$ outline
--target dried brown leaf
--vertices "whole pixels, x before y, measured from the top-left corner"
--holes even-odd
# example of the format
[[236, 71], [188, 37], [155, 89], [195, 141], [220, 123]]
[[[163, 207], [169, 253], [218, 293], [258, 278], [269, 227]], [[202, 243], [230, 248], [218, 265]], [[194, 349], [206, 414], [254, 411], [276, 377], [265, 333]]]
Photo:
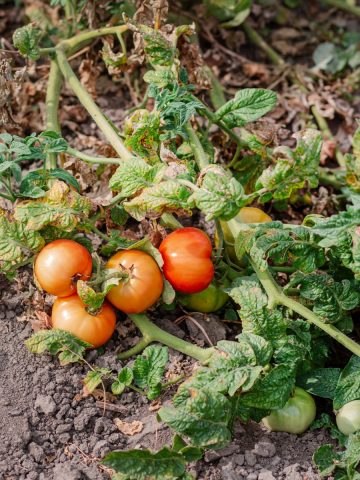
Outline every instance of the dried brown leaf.
[[119, 430], [122, 433], [126, 435], [132, 436], [142, 431], [144, 427], [144, 425], [141, 421], [125, 422], [118, 418], [114, 418], [114, 422], [116, 426]]

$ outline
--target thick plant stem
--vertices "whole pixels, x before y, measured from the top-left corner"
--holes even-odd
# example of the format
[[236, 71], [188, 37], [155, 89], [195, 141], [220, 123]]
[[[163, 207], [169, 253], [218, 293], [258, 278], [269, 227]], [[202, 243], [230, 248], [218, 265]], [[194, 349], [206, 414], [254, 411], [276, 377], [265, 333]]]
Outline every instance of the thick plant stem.
[[346, 11], [359, 17], [360, 17], [360, 7], [355, 6], [348, 3], [344, 0], [322, 0], [322, 4], [323, 3], [329, 6], [335, 7], [342, 10]]
[[163, 213], [160, 220], [160, 223], [163, 227], [168, 228], [172, 230], [177, 230], [175, 229], [183, 228], [183, 226], [172, 214], [168, 213]]
[[183, 340], [165, 331], [158, 327], [152, 322], [149, 319], [145, 314], [131, 314], [129, 317], [142, 333], [143, 337], [137, 345], [128, 351], [120, 353], [118, 357], [120, 359], [126, 359], [135, 354], [139, 353], [148, 345], [153, 342], [158, 342], [196, 359], [203, 363], [207, 362], [214, 351], [212, 348], [208, 348], [204, 349]]
[[63, 47], [67, 50], [69, 54], [73, 54], [76, 51], [80, 49], [88, 43], [95, 38], [102, 36], [117, 34], [121, 34], [128, 30], [128, 27], [125, 25], [118, 25], [120, 26], [106, 27], [87, 31], [83, 32], [61, 42], [60, 42], [59, 46]]
[[[47, 130], [50, 130], [55, 132], [60, 133], [60, 127], [58, 115], [59, 100], [61, 87], [61, 73], [58, 66], [56, 60], [52, 59], [50, 66], [49, 78], [47, 86], [46, 97], [45, 106], [46, 104], [46, 126]], [[56, 153], [51, 153], [47, 155], [45, 165], [46, 163], [46, 168], [52, 169], [57, 167], [57, 157]]]
[[297, 313], [307, 320], [310, 323], [322, 330], [341, 344], [355, 355], [360, 356], [360, 345], [344, 334], [334, 326], [324, 322], [308, 308], [297, 301], [286, 296], [273, 278], [271, 274], [268, 270], [262, 271], [251, 261], [252, 266], [257, 275], [257, 276], [268, 296], [269, 300], [269, 308], [272, 308], [277, 305], [282, 305]]
[[66, 153], [82, 160], [88, 163], [95, 164], [110, 164], [119, 165], [123, 163], [122, 159], [116, 158], [110, 158], [93, 156], [79, 151], [69, 146], [66, 152]]
[[57, 48], [56, 54], [59, 67], [64, 78], [72, 89], [84, 107], [88, 112], [119, 156], [121, 159], [128, 160], [133, 157], [122, 141], [117, 133], [88, 93], [81, 84], [71, 67], [62, 48]]
[[252, 28], [248, 21], [245, 21], [242, 26], [246, 34], [252, 43], [260, 47], [266, 54], [271, 61], [276, 65], [280, 66], [284, 66], [285, 62], [279, 54], [273, 49], [271, 47], [256, 31], [256, 30]]
[[197, 135], [190, 123], [186, 126], [186, 131], [189, 137], [190, 145], [193, 151], [195, 158], [196, 161], [200, 170], [201, 170], [208, 166], [209, 164], [208, 157], [205, 152]]

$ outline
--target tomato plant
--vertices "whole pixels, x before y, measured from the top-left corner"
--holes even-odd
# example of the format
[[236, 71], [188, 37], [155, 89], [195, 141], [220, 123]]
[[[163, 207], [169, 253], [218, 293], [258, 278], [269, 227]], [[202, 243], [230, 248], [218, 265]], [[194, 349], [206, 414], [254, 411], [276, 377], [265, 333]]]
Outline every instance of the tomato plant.
[[[148, 345], [157, 341], [196, 359], [202, 364], [180, 385], [172, 406], [165, 405], [158, 411], [159, 418], [176, 432], [172, 456], [176, 468], [168, 478], [183, 476], [187, 459], [199, 458], [205, 448], [221, 448], [230, 442], [234, 418], [259, 420], [268, 410], [272, 412], [264, 421], [273, 429], [302, 433], [316, 415], [313, 398], [294, 385], [306, 367], [312, 366], [311, 389], [323, 377], [334, 346], [328, 339], [335, 340], [360, 358], [360, 346], [348, 335], [353, 329], [352, 315], [360, 306], [359, 281], [359, 132], [355, 134], [353, 152], [334, 170], [321, 168], [322, 136], [314, 128], [303, 130], [291, 147], [257, 134], [251, 123], [270, 112], [276, 103], [276, 93], [267, 89], [244, 88], [228, 99], [211, 89], [212, 108], [196, 93], [203, 90], [188, 65], [178, 42], [186, 43], [195, 32], [190, 25], [178, 26], [171, 36], [161, 17], [166, 7], [154, 12], [155, 28], [127, 19], [126, 24], [87, 30], [70, 38], [62, 38], [60, 29], [56, 47], [32, 23], [15, 33], [13, 41], [21, 54], [31, 60], [50, 54], [51, 61], [46, 107], [48, 131], [42, 135], [51, 142], [32, 137], [21, 141], [5, 134], [0, 137], [0, 195], [8, 201], [18, 200], [11, 212], [0, 211], [0, 267], [8, 273], [31, 262], [42, 246], [65, 232], [67, 237], [94, 235], [100, 255], [111, 256], [103, 273], [99, 259], [95, 279], [89, 279], [91, 272], [63, 268], [70, 289], [77, 282], [78, 308], [64, 324], [94, 326], [109, 305], [103, 302], [105, 297], [130, 318], [143, 335], [138, 344], [118, 355], [122, 361], [143, 351], [147, 354], [119, 373], [114, 390], [118, 395], [135, 381], [137, 394], [145, 389], [153, 399], [162, 389], [161, 379], [167, 358], [163, 350]], [[232, 340], [221, 340], [214, 346], [202, 349], [159, 328], [142, 312], [157, 303], [163, 291], [163, 301], [176, 311], [174, 290], [192, 296], [185, 299], [188, 308], [203, 311], [215, 310], [221, 302], [211, 284], [214, 276], [211, 242], [205, 233], [194, 227], [183, 228], [180, 222], [184, 215], [216, 224], [220, 237], [223, 230], [226, 256], [220, 250], [215, 253], [216, 268], [234, 272], [235, 278], [228, 290], [235, 307], [234, 325], [241, 323], [241, 332]], [[67, 55], [81, 55], [81, 49], [98, 37], [114, 36], [114, 51], [104, 46], [102, 57], [110, 68], [131, 69], [131, 32], [135, 32], [136, 57], [149, 67], [142, 80], [136, 74], [136, 92], [148, 92], [140, 106], [151, 105], [151, 109], [139, 108], [125, 122], [124, 135], [119, 135], [74, 73]], [[114, 158], [95, 157], [70, 147], [59, 132], [58, 110], [63, 80], [95, 121], [114, 152]], [[91, 163], [117, 165], [107, 185], [115, 196], [99, 206], [82, 194], [72, 176], [57, 168], [58, 153]], [[306, 199], [325, 177], [333, 190], [335, 214], [328, 218], [315, 215], [293, 217], [291, 204], [297, 194]], [[68, 356], [78, 340], [54, 332], [44, 331], [30, 343], [33, 352], [60, 351]], [[360, 366], [354, 361], [355, 367], [343, 371], [344, 383], [327, 382], [326, 398], [334, 398], [340, 407], [358, 381]], [[277, 218], [296, 218], [298, 225], [274, 221], [259, 209], [247, 205], [272, 202]], [[31, 159], [44, 161], [44, 167], [20, 179], [18, 163]], [[92, 370], [87, 387], [108, 374], [108, 369]], [[130, 458], [128, 452], [117, 453], [111, 467], [124, 468], [120, 458]], [[135, 245], [146, 231], [147, 250], [154, 258]], [[75, 295], [55, 301], [53, 322], [60, 305], [68, 303]], [[160, 245], [160, 254], [155, 247], [164, 234], [164, 228], [174, 230]], [[158, 472], [145, 471], [149, 462], [143, 461], [141, 474], [155, 477]], [[156, 454], [138, 452], [135, 459], [152, 459]], [[53, 273], [35, 265], [35, 274]], [[77, 15], [69, 15], [75, 32]], [[210, 84], [214, 79], [210, 69], [205, 69]], [[161, 270], [161, 257], [167, 281], [164, 285]], [[333, 368], [329, 377], [339, 375], [339, 368]], [[73, 265], [62, 256], [62, 267]], [[250, 2], [245, 2], [246, 15], [250, 14]], [[166, 447], [159, 460], [169, 456]], [[83, 352], [88, 345], [80, 344], [78, 351]], [[133, 471], [120, 472], [131, 478]], [[85, 308], [97, 311], [92, 317]], [[258, 32], [252, 32], [252, 39], [259, 38]], [[71, 330], [80, 337], [83, 330]], [[237, 261], [236, 254], [247, 261]], [[315, 376], [315, 366], [322, 370]]]
[[208, 287], [214, 276], [214, 267], [211, 259], [212, 247], [210, 240], [204, 232], [196, 228], [190, 227], [186, 227], [177, 230], [168, 235], [162, 242], [159, 249], [164, 261], [163, 270], [165, 277], [169, 281], [176, 291], [190, 294], [199, 292]]
[[279, 431], [297, 434], [304, 433], [308, 428], [315, 418], [316, 414], [316, 405], [311, 395], [304, 390], [298, 387], [295, 387], [293, 394], [286, 403], [284, 407], [280, 409], [272, 411], [270, 415], [266, 417], [262, 420], [266, 427], [273, 431]]
[[88, 280], [92, 272], [92, 259], [90, 254], [87, 249], [75, 241], [66, 239], [60, 239], [49, 243], [42, 249], [35, 260], [34, 269], [34, 274], [38, 283], [46, 292], [59, 297], [63, 297], [71, 295], [76, 292], [76, 280]]
[[215, 312], [224, 306], [228, 299], [228, 295], [224, 292], [222, 288], [212, 282], [208, 287], [200, 292], [180, 297], [180, 302], [187, 310], [191, 311], [195, 311], [204, 313], [208, 313]]
[[142, 251], [133, 249], [121, 251], [112, 256], [106, 264], [106, 269], [112, 269], [127, 273], [128, 277], [124, 279], [116, 286], [111, 289], [107, 296], [109, 301], [120, 310], [126, 313], [139, 313], [144, 311], [156, 303], [162, 294], [163, 286], [163, 278], [160, 270], [155, 260], [148, 254]]
[[360, 400], [354, 400], [345, 404], [336, 414], [336, 423], [339, 430], [345, 435], [349, 435], [355, 432], [360, 430]]
[[86, 307], [78, 295], [75, 294], [70, 296], [62, 298], [57, 298], [53, 304], [51, 320], [52, 327], [58, 329], [67, 331], [84, 341], [92, 345], [97, 348], [106, 343], [111, 337], [115, 329], [116, 317], [115, 311], [108, 303], [104, 303], [99, 311], [93, 315], [87, 312]]

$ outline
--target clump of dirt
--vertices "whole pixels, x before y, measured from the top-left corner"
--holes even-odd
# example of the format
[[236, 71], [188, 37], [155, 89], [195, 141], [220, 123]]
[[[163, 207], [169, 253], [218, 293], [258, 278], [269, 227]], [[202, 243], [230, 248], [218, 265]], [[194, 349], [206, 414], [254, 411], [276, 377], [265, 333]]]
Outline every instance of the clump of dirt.
[[[111, 475], [98, 462], [109, 451], [119, 449], [142, 448], [159, 449], [163, 444], [170, 443], [172, 435], [169, 429], [156, 421], [156, 408], [144, 397], [136, 393], [125, 393], [113, 403], [108, 404], [104, 413], [102, 401], [92, 396], [82, 397], [82, 381], [88, 368], [79, 364], [61, 367], [56, 359], [48, 355], [36, 356], [29, 353], [24, 345], [24, 340], [32, 334], [30, 322], [21, 321], [24, 305], [22, 294], [14, 291], [14, 287], [2, 280], [1, 284], [0, 307], [0, 480], [107, 480]], [[237, 423], [234, 441], [222, 451], [207, 452], [203, 461], [189, 467], [196, 478], [207, 480], [271, 480], [275, 479], [298, 480], [314, 480], [320, 478], [312, 469], [311, 458], [316, 447], [329, 439], [324, 432], [309, 432], [301, 436], [267, 432], [254, 422], [244, 427]], [[100, 356], [94, 351], [88, 352], [88, 361], [118, 371], [121, 365], [115, 356], [120, 340], [116, 337], [107, 344], [104, 354]], [[172, 352], [171, 363], [189, 371], [189, 361], [180, 354]], [[172, 392], [167, 392], [161, 399], [162, 403], [169, 401]], [[173, 333], [180, 330], [178, 326]]]

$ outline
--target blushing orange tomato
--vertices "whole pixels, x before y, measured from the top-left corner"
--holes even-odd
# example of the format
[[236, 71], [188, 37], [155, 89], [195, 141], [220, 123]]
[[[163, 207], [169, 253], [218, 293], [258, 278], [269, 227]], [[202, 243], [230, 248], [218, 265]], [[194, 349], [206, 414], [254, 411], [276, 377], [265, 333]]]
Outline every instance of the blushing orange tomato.
[[159, 267], [154, 259], [148, 254], [142, 251], [133, 249], [135, 250], [124, 250], [118, 252], [110, 258], [106, 265], [106, 269], [114, 269], [128, 273], [129, 277], [123, 280], [108, 293], [107, 298], [116, 308], [126, 313], [141, 313], [156, 303], [162, 294], [163, 286], [163, 278]]
[[51, 294], [61, 297], [65, 297], [76, 293], [76, 281], [80, 279], [86, 281], [91, 277], [92, 269], [92, 259], [88, 250], [83, 246], [73, 240], [65, 239], [60, 239], [47, 244], [40, 252], [35, 261], [34, 270], [35, 277], [42, 289]]
[[51, 322], [53, 328], [64, 330], [74, 335], [84, 341], [89, 343], [97, 348], [106, 343], [111, 337], [115, 329], [116, 319], [116, 315], [114, 310], [109, 303], [104, 302], [99, 312], [93, 315], [87, 312], [86, 307], [78, 295], [76, 294], [62, 298], [57, 298], [53, 304]]
[[165, 277], [171, 284], [176, 291], [187, 294], [191, 294], [199, 292], [208, 287], [214, 276], [214, 267], [211, 259], [212, 247], [209, 237], [201, 230], [193, 227], [187, 227], [176, 230], [169, 235], [162, 241], [159, 249], [164, 261], [163, 270]]

